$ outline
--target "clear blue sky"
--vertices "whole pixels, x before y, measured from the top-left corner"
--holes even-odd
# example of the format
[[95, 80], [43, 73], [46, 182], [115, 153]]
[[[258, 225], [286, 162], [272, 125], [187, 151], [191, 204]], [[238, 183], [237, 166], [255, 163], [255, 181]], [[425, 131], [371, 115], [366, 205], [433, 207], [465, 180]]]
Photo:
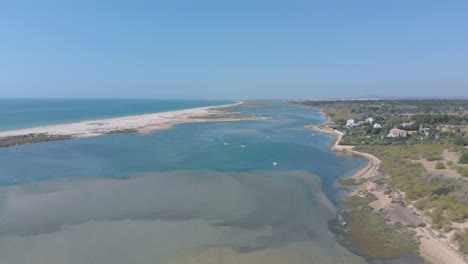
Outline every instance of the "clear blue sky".
[[235, 99], [258, 98], [303, 98], [352, 97], [366, 95], [389, 96], [468, 96], [468, 1], [397, 0], [307, 1], [242, 0], [150, 1], [46, 1], [15, 1], [0, 2], [0, 97], [55, 97], [184, 98], [231, 98]]

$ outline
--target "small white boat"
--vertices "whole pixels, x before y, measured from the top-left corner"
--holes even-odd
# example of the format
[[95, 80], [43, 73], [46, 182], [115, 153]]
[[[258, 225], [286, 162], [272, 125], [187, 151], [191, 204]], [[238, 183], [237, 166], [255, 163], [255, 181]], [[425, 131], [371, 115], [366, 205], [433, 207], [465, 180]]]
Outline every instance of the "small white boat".
[[225, 141], [224, 146], [229, 146], [230, 144], [226, 142]]
[[240, 145], [241, 148], [246, 148], [246, 145]]
[[277, 162], [273, 162], [273, 166], [277, 166], [279, 164]]

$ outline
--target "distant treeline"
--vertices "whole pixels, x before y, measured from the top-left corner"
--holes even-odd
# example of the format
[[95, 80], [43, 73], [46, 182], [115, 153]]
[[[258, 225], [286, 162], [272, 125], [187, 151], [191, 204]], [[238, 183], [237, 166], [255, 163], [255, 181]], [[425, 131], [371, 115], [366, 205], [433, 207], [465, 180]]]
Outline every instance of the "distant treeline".
[[415, 125], [424, 124], [438, 124], [459, 125], [468, 125], [468, 114], [461, 115], [447, 114], [416, 114], [410, 118], [414, 121]]
[[332, 107], [338, 109], [346, 109], [353, 113], [360, 114], [364, 116], [377, 115], [390, 115], [411, 114], [422, 113], [445, 114], [445, 113], [463, 115], [468, 112], [468, 100], [444, 99], [423, 99], [417, 100], [411, 99], [400, 99], [396, 100], [331, 100], [309, 101], [290, 101], [286, 103], [297, 104], [308, 106], [321, 108]]

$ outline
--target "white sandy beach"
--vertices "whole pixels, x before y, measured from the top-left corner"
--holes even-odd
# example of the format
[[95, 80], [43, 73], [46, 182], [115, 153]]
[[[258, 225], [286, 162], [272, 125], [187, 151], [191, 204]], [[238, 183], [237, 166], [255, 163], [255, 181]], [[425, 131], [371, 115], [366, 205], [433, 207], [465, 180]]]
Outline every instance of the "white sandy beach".
[[224, 117], [216, 117], [216, 115], [228, 113], [221, 110], [223, 108], [230, 107], [242, 104], [241, 102], [235, 104], [195, 108], [173, 111], [122, 117], [106, 119], [84, 121], [80, 122], [23, 129], [0, 132], [0, 137], [18, 136], [32, 134], [43, 134], [67, 136], [71, 136], [76, 138], [96, 136], [117, 131], [132, 130], [137, 130], [138, 132], [145, 133], [162, 129], [166, 129], [178, 124], [195, 122], [226, 121], [251, 120], [248, 118]]

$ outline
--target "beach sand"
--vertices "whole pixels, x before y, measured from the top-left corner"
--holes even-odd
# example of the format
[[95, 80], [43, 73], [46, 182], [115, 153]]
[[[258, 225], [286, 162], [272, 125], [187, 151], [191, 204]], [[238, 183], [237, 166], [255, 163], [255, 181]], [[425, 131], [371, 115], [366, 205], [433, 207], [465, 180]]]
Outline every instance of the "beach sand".
[[430, 228], [425, 227], [421, 227], [416, 229], [417, 234], [420, 238], [420, 253], [423, 258], [429, 263], [437, 264], [440, 263], [451, 264], [466, 263], [464, 256], [458, 253], [445, 242], [436, 237], [431, 231]]
[[[454, 244], [448, 240], [441, 240], [427, 222], [425, 227], [419, 227], [415, 229], [420, 242], [419, 253], [428, 263], [437, 264], [461, 264], [468, 263], [463, 255], [455, 249]], [[352, 196], [360, 191], [365, 190], [375, 195], [377, 200], [369, 204], [376, 210], [382, 210], [388, 214], [389, 218], [392, 222], [400, 222], [410, 224], [416, 224], [424, 221], [420, 213], [412, 206], [404, 206], [398, 203], [392, 203], [392, 197], [397, 197], [403, 194], [395, 192], [388, 195], [384, 194], [384, 188], [371, 181], [367, 181], [352, 192]], [[332, 151], [348, 153], [361, 156], [366, 158], [370, 161], [367, 166], [350, 177], [356, 179], [366, 178], [370, 178], [378, 175], [381, 160], [370, 154], [353, 150], [354, 146], [344, 146], [339, 144], [344, 134], [332, 129], [326, 124], [320, 125], [313, 125], [305, 127], [323, 133], [330, 134], [335, 136], [335, 141], [330, 149]]]

